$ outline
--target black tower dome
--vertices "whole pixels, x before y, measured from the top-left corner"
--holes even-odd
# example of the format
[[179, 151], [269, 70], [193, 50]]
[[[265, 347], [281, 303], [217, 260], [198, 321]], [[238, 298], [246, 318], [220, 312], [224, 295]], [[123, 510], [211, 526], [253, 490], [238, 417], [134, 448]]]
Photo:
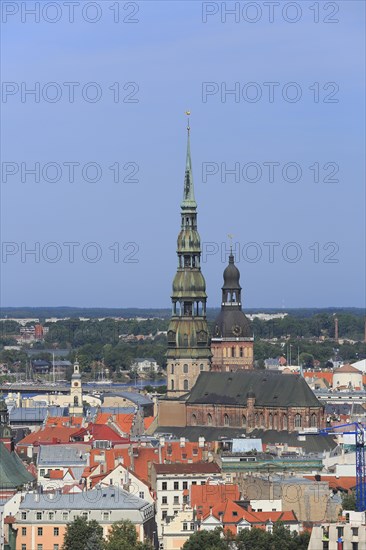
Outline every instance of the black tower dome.
[[229, 263], [224, 272], [224, 283], [222, 287], [222, 298], [221, 311], [216, 320], [214, 331], [214, 337], [229, 338], [236, 338], [243, 337], [252, 338], [252, 332], [250, 323], [241, 308], [241, 298], [240, 273], [234, 262], [234, 257], [231, 250], [229, 258]]

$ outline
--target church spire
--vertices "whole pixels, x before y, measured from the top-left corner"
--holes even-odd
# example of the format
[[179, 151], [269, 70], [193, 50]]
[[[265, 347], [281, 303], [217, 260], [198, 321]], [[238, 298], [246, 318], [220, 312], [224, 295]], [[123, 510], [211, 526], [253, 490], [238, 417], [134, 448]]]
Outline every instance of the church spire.
[[187, 111], [186, 113], [188, 117], [187, 122], [187, 141], [186, 164], [185, 170], [184, 189], [183, 200], [181, 206], [182, 210], [191, 209], [197, 209], [197, 204], [195, 200], [194, 191], [193, 177], [192, 170], [191, 153], [190, 148], [190, 121], [189, 119], [190, 111]]

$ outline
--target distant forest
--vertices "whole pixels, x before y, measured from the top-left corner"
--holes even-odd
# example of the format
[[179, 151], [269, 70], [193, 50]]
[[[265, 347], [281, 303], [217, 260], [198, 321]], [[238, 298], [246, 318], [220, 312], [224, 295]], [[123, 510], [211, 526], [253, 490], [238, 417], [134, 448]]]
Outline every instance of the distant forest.
[[[59, 307], [6, 307], [0, 308], [0, 319], [4, 319], [8, 317], [15, 318], [22, 318], [33, 317], [40, 318], [41, 321], [47, 318], [55, 317], [57, 318], [70, 317], [74, 318], [79, 317], [97, 318], [106, 317], [115, 317], [132, 318], [139, 317], [168, 319], [171, 314], [171, 308], [165, 308], [84, 308], [61, 306]], [[331, 307], [327, 308], [292, 308], [288, 309], [280, 308], [258, 308], [244, 309], [247, 314], [260, 313], [287, 313], [294, 317], [306, 318], [317, 314], [324, 313], [331, 314], [336, 313], [351, 314], [357, 316], [365, 316], [365, 309], [348, 307], [344, 308], [336, 307]], [[207, 313], [208, 319], [214, 319], [219, 312], [219, 308], [208, 308]]]

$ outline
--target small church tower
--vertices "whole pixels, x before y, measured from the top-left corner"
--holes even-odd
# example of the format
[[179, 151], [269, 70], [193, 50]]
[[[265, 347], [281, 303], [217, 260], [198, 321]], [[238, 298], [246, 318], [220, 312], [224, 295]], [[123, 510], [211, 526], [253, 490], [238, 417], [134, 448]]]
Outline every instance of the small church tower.
[[83, 399], [81, 377], [79, 364], [77, 358], [74, 364], [74, 372], [71, 378], [70, 399], [70, 414], [76, 416], [83, 416]]
[[211, 340], [211, 349], [213, 354], [212, 365], [212, 370], [224, 372], [253, 368], [253, 345], [254, 341], [250, 322], [242, 310], [240, 278], [240, 273], [234, 262], [234, 256], [231, 249], [229, 259], [229, 263], [223, 272], [224, 282], [222, 289], [221, 311], [215, 322], [214, 334]]

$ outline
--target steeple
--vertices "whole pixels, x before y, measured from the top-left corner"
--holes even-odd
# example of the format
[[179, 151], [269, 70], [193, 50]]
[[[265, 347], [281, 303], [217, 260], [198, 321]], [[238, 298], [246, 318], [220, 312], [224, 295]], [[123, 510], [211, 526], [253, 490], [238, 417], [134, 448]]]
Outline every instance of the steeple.
[[168, 331], [168, 349], [167, 353], [168, 371], [168, 390], [171, 395], [177, 395], [190, 391], [198, 376], [200, 371], [209, 370], [210, 364], [210, 352], [207, 321], [206, 320], [206, 284], [200, 268], [201, 249], [200, 238], [197, 228], [197, 205], [194, 194], [190, 145], [190, 127], [188, 119], [187, 134], [187, 147], [183, 199], [181, 206], [181, 228], [177, 241], [177, 250], [178, 262], [177, 271], [173, 282], [172, 305], [172, 316]]
[[[196, 210], [197, 204], [195, 200], [193, 179], [192, 168], [191, 153], [190, 148], [190, 123], [188, 118], [187, 129], [187, 143], [186, 162], [184, 183], [184, 187], [183, 200], [181, 204], [182, 210]], [[190, 112], [188, 110], [187, 114], [189, 117]]]

